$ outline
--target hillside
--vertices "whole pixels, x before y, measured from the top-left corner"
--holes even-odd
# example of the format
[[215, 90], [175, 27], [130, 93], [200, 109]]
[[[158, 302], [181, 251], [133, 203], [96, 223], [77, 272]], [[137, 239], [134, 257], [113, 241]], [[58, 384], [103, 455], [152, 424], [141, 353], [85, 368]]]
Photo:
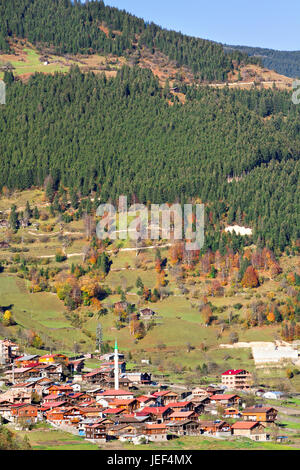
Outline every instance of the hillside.
[[[258, 249], [252, 245], [239, 248], [236, 252], [229, 247], [230, 239], [222, 238], [226, 245], [221, 244], [215, 252], [210, 250], [190, 256], [178, 245], [161, 240], [156, 242], [146, 241], [139, 247], [129, 238], [103, 244], [92, 236], [87, 237], [86, 223], [83, 208], [87, 209], [91, 218], [95, 220], [95, 206], [86, 198], [68, 203], [63, 205], [69, 195], [62, 188], [51, 205], [47, 204], [46, 192], [38, 190], [15, 191], [0, 198], [0, 208], [4, 214], [11, 203], [16, 204], [19, 221], [25, 212], [28, 200], [30, 210], [29, 225], [14, 231], [0, 227], [0, 241], [8, 244], [0, 250], [0, 336], [16, 339], [26, 352], [59, 351], [70, 354], [94, 352], [97, 327], [101, 323], [103, 335], [103, 346], [109, 349], [116, 337], [122, 350], [131, 355], [129, 368], [140, 367], [141, 358], [151, 358], [151, 364], [146, 369], [170, 382], [195, 383], [200, 380], [210, 383], [224, 367], [238, 368], [243, 367], [254, 372], [265, 383], [294, 391], [299, 385], [299, 374], [290, 380], [285, 375], [288, 362], [269, 368], [256, 368], [249, 348], [223, 350], [219, 345], [237, 342], [270, 341], [282, 339], [290, 341], [299, 337], [299, 257], [297, 249], [277, 258], [269, 249]], [[260, 282], [255, 288], [243, 281], [247, 267], [253, 265]], [[153, 319], [136, 320], [135, 316], [143, 306], [151, 308], [156, 314]], [[125, 297], [129, 310], [119, 311], [113, 306]], [[2, 314], [7, 308], [11, 311], [13, 320], [10, 324], [5, 323]], [[110, 263], [103, 263], [103, 252], [108, 258]], [[58, 258], [57, 254], [65, 252], [65, 256]], [[91, 367], [97, 365], [97, 361], [91, 361]]]
[[243, 46], [238, 46], [224, 45], [224, 50], [227, 52], [232, 53], [232, 51], [239, 51], [252, 57], [256, 57], [262, 61], [263, 66], [278, 73], [292, 78], [296, 78], [300, 77], [300, 51], [281, 51], [263, 48]]
[[[183, 92], [185, 104], [180, 103], [177, 93], [171, 94], [168, 86], [161, 88], [159, 81], [149, 70], [136, 67], [119, 67], [114, 78], [108, 79], [100, 74], [83, 74], [74, 65], [68, 74], [47, 75], [41, 74], [35, 75], [26, 83], [11, 81], [10, 73], [6, 71], [8, 105], [0, 109], [0, 121], [3, 131], [0, 137], [0, 148], [2, 156], [2, 173], [0, 187], [26, 189], [32, 186], [42, 186], [46, 177], [51, 173], [56, 188], [61, 184], [74, 188], [85, 196], [92, 190], [97, 191], [103, 200], [115, 200], [121, 194], [135, 195], [140, 202], [153, 201], [158, 203], [190, 200], [196, 198], [217, 206], [222, 201], [221, 209], [216, 209], [219, 217], [227, 217], [228, 222], [240, 221], [254, 229], [254, 240], [262, 239], [272, 248], [283, 248], [296, 242], [299, 236], [297, 225], [297, 193], [294, 189], [297, 182], [299, 159], [298, 107], [294, 106], [287, 91], [260, 90], [216, 89], [178, 84], [178, 90]], [[220, 235], [208, 229], [211, 237], [207, 238], [208, 247], [218, 246]], [[272, 194], [272, 207], [266, 202], [258, 204], [259, 191], [266, 200]], [[239, 177], [245, 175], [238, 183], [227, 183], [229, 176]]]
[[199, 81], [226, 81], [228, 73], [234, 69], [234, 61], [249, 63], [259, 63], [258, 58], [250, 59], [246, 54], [242, 54], [238, 51], [231, 54], [225, 54], [222, 45], [209, 41], [183, 35], [174, 31], [165, 30], [154, 24], [147, 24], [142, 20], [123, 11], [106, 6], [102, 0], [81, 4], [76, 2], [56, 0], [51, 1], [45, 0], [4, 0], [0, 6], [0, 47], [4, 53], [9, 52], [9, 44], [8, 39], [15, 36], [27, 40], [34, 45], [42, 47], [59, 54], [91, 54], [95, 53], [114, 54], [118, 56], [131, 55], [145, 46], [154, 52], [159, 51], [175, 61], [180, 66], [188, 66]]

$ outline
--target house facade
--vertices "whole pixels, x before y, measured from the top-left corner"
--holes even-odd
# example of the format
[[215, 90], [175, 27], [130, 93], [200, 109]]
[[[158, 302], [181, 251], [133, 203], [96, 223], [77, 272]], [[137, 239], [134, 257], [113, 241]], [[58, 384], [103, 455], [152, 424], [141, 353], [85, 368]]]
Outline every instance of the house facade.
[[241, 369], [237, 370], [228, 370], [222, 374], [222, 385], [223, 385], [230, 389], [235, 390], [246, 390], [250, 388], [252, 383], [252, 374], [249, 372], [245, 370]]
[[265, 427], [264, 425], [258, 422], [248, 422], [242, 421], [244, 422], [237, 422], [232, 425], [231, 429], [231, 433], [233, 436], [237, 436], [246, 437], [252, 440], [259, 441], [265, 441], [267, 440], [267, 436], [266, 432]]

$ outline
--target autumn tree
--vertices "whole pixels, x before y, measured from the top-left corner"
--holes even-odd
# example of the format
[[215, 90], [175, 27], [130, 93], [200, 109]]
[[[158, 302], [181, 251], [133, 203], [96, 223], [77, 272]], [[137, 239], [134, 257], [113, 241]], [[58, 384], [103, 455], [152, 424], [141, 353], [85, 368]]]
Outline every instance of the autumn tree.
[[259, 286], [259, 280], [257, 274], [255, 270], [252, 266], [249, 266], [246, 270], [241, 282], [242, 286], [246, 288], [255, 288]]

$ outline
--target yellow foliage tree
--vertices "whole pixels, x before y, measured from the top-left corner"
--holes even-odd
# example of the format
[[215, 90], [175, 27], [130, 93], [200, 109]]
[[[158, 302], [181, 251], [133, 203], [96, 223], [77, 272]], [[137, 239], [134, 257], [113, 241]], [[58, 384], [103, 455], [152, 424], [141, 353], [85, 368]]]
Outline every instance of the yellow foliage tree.
[[10, 310], [6, 310], [3, 316], [3, 325], [5, 326], [9, 326], [13, 323], [12, 314]]
[[268, 315], [267, 316], [267, 320], [271, 323], [275, 322], [275, 316], [273, 312], [274, 311], [270, 311]]

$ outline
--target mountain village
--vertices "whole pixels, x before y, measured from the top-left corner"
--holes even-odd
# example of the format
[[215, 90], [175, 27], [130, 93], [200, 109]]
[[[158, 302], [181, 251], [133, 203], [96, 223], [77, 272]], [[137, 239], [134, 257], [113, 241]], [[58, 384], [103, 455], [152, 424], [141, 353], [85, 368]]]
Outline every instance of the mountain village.
[[[30, 429], [40, 423], [45, 422], [52, 427], [81, 437], [92, 442], [101, 444], [114, 440], [136, 444], [146, 444], [150, 442], [162, 442], [184, 436], [209, 436], [218, 439], [231, 439], [246, 438], [256, 441], [266, 441], [274, 439], [278, 442], [284, 442], [287, 437], [281, 434], [277, 421], [278, 409], [265, 403], [267, 399], [280, 399], [283, 393], [252, 386], [252, 374], [245, 370], [228, 370], [221, 374], [219, 383], [206, 386], [196, 386], [191, 391], [175, 385], [170, 386], [156, 383], [150, 373], [142, 372], [127, 372], [124, 354], [119, 353], [117, 342], [113, 353], [99, 355], [99, 368], [86, 372], [85, 367], [86, 356], [70, 358], [63, 354], [31, 355], [19, 355], [19, 346], [9, 340], [0, 340], [2, 368], [0, 382], [6, 389], [0, 396], [0, 415], [4, 423], [8, 423], [16, 429]], [[249, 396], [256, 396], [258, 402], [248, 407]]]

